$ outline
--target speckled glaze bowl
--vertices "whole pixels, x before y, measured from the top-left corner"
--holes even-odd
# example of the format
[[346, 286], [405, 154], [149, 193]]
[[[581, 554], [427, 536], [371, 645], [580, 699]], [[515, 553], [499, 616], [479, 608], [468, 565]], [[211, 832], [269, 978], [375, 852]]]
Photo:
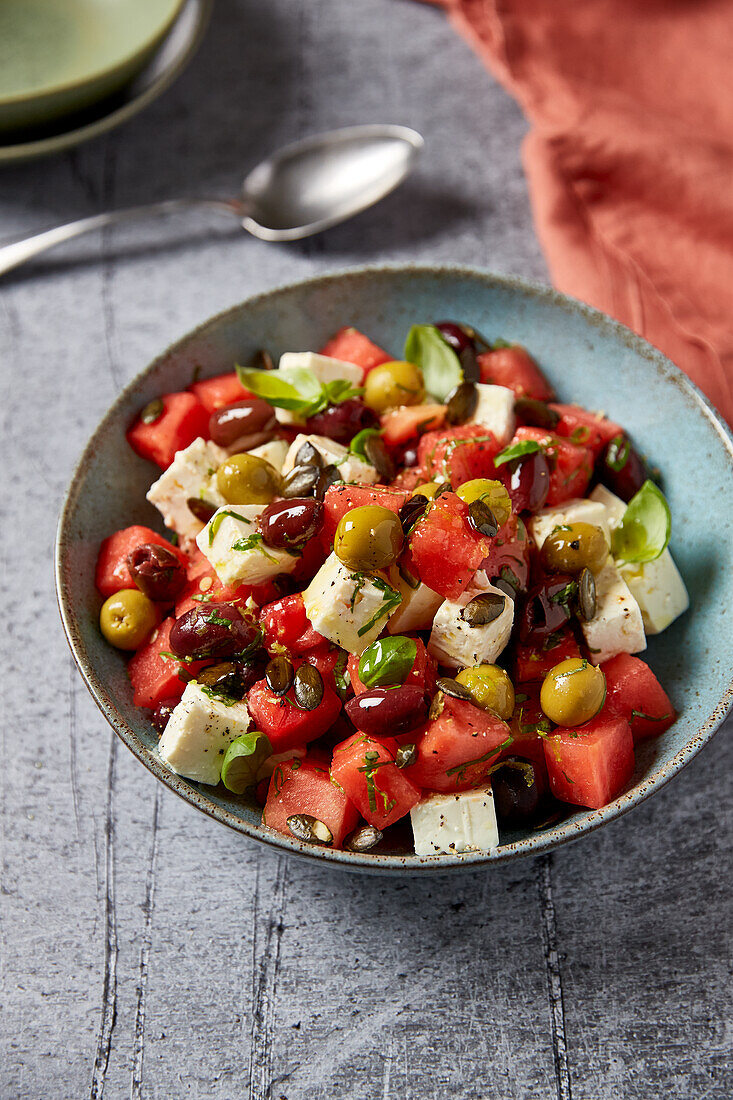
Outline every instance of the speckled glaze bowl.
[[[629, 811], [672, 779], [710, 740], [733, 700], [733, 646], [728, 617], [733, 601], [733, 437], [702, 395], [660, 352], [609, 318], [544, 286], [459, 267], [391, 267], [350, 270], [260, 294], [209, 321], [161, 355], [122, 392], [93, 435], [77, 467], [60, 518], [56, 550], [57, 592], [65, 630], [80, 672], [105, 717], [139, 760], [172, 790], [215, 820], [274, 848], [348, 868], [379, 872], [431, 872], [490, 864], [541, 853], [578, 838]], [[677, 722], [660, 737], [640, 744], [632, 787], [602, 810], [574, 812], [566, 819], [538, 830], [504, 832], [496, 852], [417, 858], [406, 846], [383, 853], [358, 854], [314, 848], [261, 827], [259, 808], [223, 790], [197, 785], [170, 773], [156, 754], [157, 737], [144, 712], [133, 707], [125, 657], [106, 644], [98, 630], [99, 597], [94, 586], [94, 566], [100, 541], [119, 527], [138, 522], [160, 528], [159, 517], [144, 495], [156, 472], [128, 448], [124, 432], [138, 410], [158, 394], [188, 386], [196, 369], [203, 377], [225, 371], [263, 345], [273, 353], [317, 348], [340, 326], [352, 323], [398, 355], [410, 324], [449, 317], [469, 322], [485, 333], [525, 344], [536, 356], [562, 399], [601, 409], [626, 427], [652, 463], [660, 468], [673, 516], [672, 550], [690, 591], [691, 609], [662, 635], [650, 638], [646, 657], [680, 712]]]

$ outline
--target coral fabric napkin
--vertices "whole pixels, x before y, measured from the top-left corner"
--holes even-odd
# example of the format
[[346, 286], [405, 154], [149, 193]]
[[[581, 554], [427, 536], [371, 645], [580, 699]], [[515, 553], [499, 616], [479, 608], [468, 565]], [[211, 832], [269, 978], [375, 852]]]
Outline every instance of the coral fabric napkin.
[[733, 418], [733, 0], [436, 0], [522, 106], [532, 126], [522, 151], [538, 233], [556, 287], [615, 316], [665, 351], [697, 384], [730, 422]]

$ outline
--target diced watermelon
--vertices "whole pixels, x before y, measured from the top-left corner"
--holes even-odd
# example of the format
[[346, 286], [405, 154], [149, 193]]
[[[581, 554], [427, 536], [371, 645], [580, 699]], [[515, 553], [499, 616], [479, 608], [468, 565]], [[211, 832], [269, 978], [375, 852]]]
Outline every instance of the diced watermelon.
[[193, 383], [189, 389], [204, 407], [209, 415], [213, 412], [225, 406], [242, 400], [252, 395], [244, 388], [235, 372], [229, 372]]
[[634, 768], [634, 750], [631, 729], [626, 719], [604, 707], [600, 714], [585, 725], [575, 728], [558, 728], [543, 742], [551, 790], [554, 796], [562, 801], [590, 808], [602, 808], [620, 794], [630, 781]]
[[263, 607], [260, 616], [260, 623], [264, 633], [264, 645], [270, 651], [275, 644], [283, 646], [291, 653], [302, 654], [319, 647], [328, 646], [328, 641], [313, 628], [306, 615], [302, 594], [297, 593], [283, 597]]
[[353, 485], [336, 485], [327, 490], [324, 500], [324, 522], [322, 530], [322, 536], [326, 544], [332, 546], [336, 529], [341, 518], [352, 509], [375, 504], [397, 513], [410, 496], [407, 491], [399, 491], [377, 486]]
[[107, 597], [122, 589], [136, 587], [127, 565], [127, 556], [139, 546], [148, 543], [164, 546], [175, 554], [184, 566], [189, 565], [186, 556], [169, 542], [166, 538], [149, 528], [141, 525], [134, 525], [116, 532], [102, 542], [97, 561], [95, 575], [95, 585], [102, 596]]
[[518, 591], [525, 591], [529, 582], [531, 544], [524, 524], [518, 516], [513, 513], [492, 540], [489, 552], [481, 567], [490, 579], [504, 579]]
[[321, 759], [319, 753], [300, 760], [285, 761], [277, 766], [270, 780], [266, 803], [263, 814], [263, 824], [287, 836], [294, 836], [287, 824], [287, 818], [296, 814], [308, 814], [323, 822], [333, 834], [333, 848], [341, 848], [346, 837], [355, 827], [359, 819], [358, 811], [342, 790], [331, 781], [328, 764]]
[[421, 797], [420, 789], [408, 777], [405, 770], [398, 769], [393, 760], [400, 744], [394, 739], [387, 737], [376, 739], [359, 732], [335, 747], [331, 769], [333, 778], [369, 824], [383, 829], [405, 816]]
[[588, 447], [573, 443], [569, 440], [552, 432], [533, 427], [518, 427], [513, 442], [533, 440], [538, 442], [547, 456], [550, 466], [550, 480], [546, 506], [556, 506], [570, 499], [583, 498], [593, 472], [594, 458]]
[[424, 469], [428, 480], [437, 478], [449, 481], [454, 490], [467, 481], [480, 478], [496, 478], [494, 459], [502, 447], [492, 433], [477, 425], [464, 425], [459, 427], [433, 432], [427, 432], [420, 440], [418, 448], [418, 465]]
[[151, 423], [144, 423], [139, 416], [126, 434], [131, 447], [142, 457], [155, 463], [164, 471], [172, 463], [177, 451], [184, 449], [199, 436], [208, 438], [209, 412], [193, 393], [173, 393], [162, 395], [163, 411], [159, 417]]
[[445, 695], [442, 699], [443, 709], [439, 715], [429, 721], [423, 734], [417, 739], [418, 759], [408, 770], [411, 781], [424, 789], [436, 791], [455, 791], [473, 788], [482, 782], [498, 759], [500, 746], [505, 746], [511, 736], [509, 726], [495, 715], [483, 710], [472, 703]]
[[[437, 669], [437, 664], [433, 657], [429, 654], [423, 641], [419, 638], [415, 638], [416, 648], [416, 654], [414, 663], [404, 682], [405, 685], [421, 687], [429, 695], [433, 694]], [[350, 653], [348, 660], [348, 672], [355, 694], [358, 695], [369, 689], [359, 680], [358, 669], [360, 657]]]
[[426, 476], [419, 466], [415, 466], [402, 469], [391, 483], [389, 487], [394, 490], [400, 492], [406, 492], [411, 496], [419, 484], [427, 481]]
[[127, 667], [128, 675], [133, 688], [133, 703], [137, 706], [153, 708], [165, 699], [181, 697], [187, 680], [195, 677], [196, 672], [211, 662], [201, 661], [186, 663], [180, 662], [171, 656], [165, 658], [161, 653], [170, 653], [170, 632], [175, 619], [171, 616], [163, 621], [157, 630], [145, 644], [132, 655]]
[[621, 654], [605, 662], [600, 666], [606, 677], [606, 708], [622, 716], [629, 722], [635, 742], [662, 733], [674, 723], [676, 715], [673, 705], [652, 670], [639, 658], [626, 654]]
[[550, 386], [534, 360], [524, 348], [518, 345], [507, 348], [501, 348], [481, 354], [478, 358], [482, 382], [504, 386], [513, 390], [519, 397], [524, 396], [545, 401], [551, 400], [554, 395]]
[[415, 406], [402, 406], [383, 414], [381, 418], [382, 436], [387, 446], [392, 447], [397, 447], [411, 440], [428, 431], [439, 429], [443, 426], [445, 420], [446, 406], [438, 404], [424, 404]]
[[362, 368], [365, 378], [371, 369], [385, 362], [391, 361], [393, 357], [386, 352], [354, 327], [344, 327], [335, 334], [321, 349], [320, 354], [325, 355], [346, 362], [352, 363]]
[[243, 605], [250, 597], [260, 607], [270, 602], [277, 593], [273, 583], [269, 581], [257, 586], [244, 584], [234, 587], [224, 586], [210, 564], [202, 555], [205, 568], [198, 560], [189, 570], [187, 582], [176, 603], [175, 614], [177, 618], [194, 607], [200, 605], [202, 596], [208, 602], [212, 600], [219, 602], [231, 602], [238, 601]]
[[468, 506], [453, 493], [444, 493], [439, 496], [423, 518], [413, 528], [404, 557], [406, 569], [445, 598], [455, 600], [468, 586], [475, 572], [491, 551], [491, 540], [468, 525]]
[[554, 666], [567, 659], [582, 657], [581, 651], [572, 630], [568, 628], [562, 634], [559, 641], [550, 648], [544, 650], [528, 645], [524, 645], [517, 641], [514, 648], [514, 682], [520, 684], [541, 681]]
[[599, 414], [593, 413], [576, 405], [555, 404], [550, 407], [559, 414], [560, 419], [555, 428], [556, 435], [569, 438], [571, 442], [587, 447], [592, 452], [594, 460], [614, 437], [623, 434], [623, 428]]
[[[248, 693], [247, 700], [251, 715], [257, 728], [267, 735], [272, 745], [274, 754], [279, 754], [291, 748], [311, 742], [326, 732], [335, 721], [341, 710], [341, 700], [325, 679], [323, 697], [318, 707], [310, 711], [303, 710], [296, 704], [292, 687], [285, 696], [279, 696], [272, 692], [265, 680], [257, 682]], [[295, 666], [303, 661], [294, 661]]]

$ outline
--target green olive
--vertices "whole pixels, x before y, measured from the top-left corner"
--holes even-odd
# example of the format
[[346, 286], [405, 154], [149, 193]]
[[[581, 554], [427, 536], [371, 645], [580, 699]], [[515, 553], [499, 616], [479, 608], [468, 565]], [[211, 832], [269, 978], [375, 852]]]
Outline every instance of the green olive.
[[594, 574], [600, 571], [608, 557], [609, 547], [605, 534], [600, 527], [584, 522], [578, 522], [555, 528], [545, 540], [542, 546], [541, 556], [543, 564], [549, 572], [578, 573], [587, 567]]
[[457, 682], [468, 688], [476, 704], [483, 709], [493, 712], [506, 721], [513, 715], [515, 700], [515, 692], [511, 680], [505, 671], [497, 665], [483, 664], [462, 670], [456, 677]]
[[372, 571], [384, 569], [393, 563], [402, 549], [403, 533], [401, 522], [395, 513], [377, 504], [354, 508], [345, 514], [338, 523], [334, 539], [334, 551], [342, 563], [352, 571]]
[[395, 407], [406, 405], [410, 406], [422, 403], [425, 395], [424, 385], [421, 371], [417, 366], [406, 361], [391, 361], [373, 368], [367, 376], [364, 385], [364, 403], [378, 413]]
[[433, 481], [417, 485], [412, 492], [412, 496], [421, 495], [429, 499], [434, 499], [441, 487], [441, 483]]
[[561, 662], [548, 673], [543, 682], [540, 697], [541, 709], [550, 720], [560, 726], [573, 727], [586, 723], [600, 711], [605, 701], [606, 691], [605, 675], [601, 669], [580, 658], [571, 658]]
[[155, 607], [152, 601], [136, 588], [121, 590], [107, 598], [100, 611], [100, 629], [106, 640], [117, 648], [124, 650], [133, 650], [139, 647], [156, 626], [157, 618]]
[[503, 526], [511, 516], [512, 508], [511, 499], [505, 487], [500, 481], [487, 479], [476, 479], [463, 483], [456, 491], [458, 496], [465, 502], [469, 504], [477, 500], [483, 500], [491, 510], [499, 526]]
[[274, 466], [262, 458], [251, 454], [243, 453], [232, 455], [219, 466], [216, 475], [216, 485], [228, 503], [236, 505], [269, 504], [280, 491], [280, 476]]

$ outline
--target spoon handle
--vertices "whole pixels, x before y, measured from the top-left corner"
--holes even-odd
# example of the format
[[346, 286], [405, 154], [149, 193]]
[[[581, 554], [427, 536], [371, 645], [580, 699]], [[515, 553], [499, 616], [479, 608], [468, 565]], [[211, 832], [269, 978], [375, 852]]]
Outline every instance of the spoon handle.
[[91, 231], [136, 218], [164, 215], [193, 208], [209, 208], [241, 219], [246, 213], [243, 203], [237, 200], [193, 198], [170, 200], [126, 208], [90, 216], [21, 238], [0, 246], [0, 275], [10, 271], [48, 249]]

